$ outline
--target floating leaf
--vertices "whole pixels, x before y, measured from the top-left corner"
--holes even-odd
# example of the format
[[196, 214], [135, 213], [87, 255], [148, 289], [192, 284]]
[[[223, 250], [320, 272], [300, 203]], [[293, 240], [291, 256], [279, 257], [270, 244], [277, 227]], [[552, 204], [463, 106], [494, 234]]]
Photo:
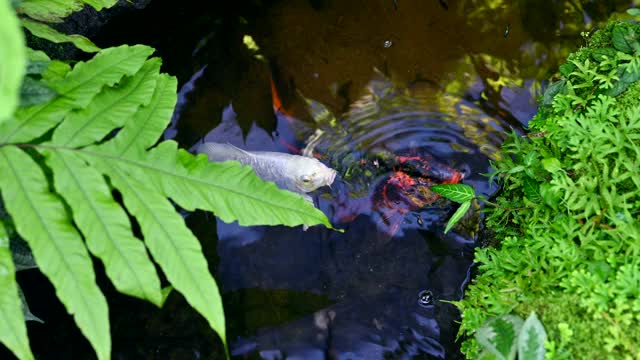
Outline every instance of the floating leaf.
[[455, 226], [460, 219], [464, 216], [470, 207], [471, 203], [471, 201], [470, 200], [461, 204], [459, 207], [449, 220], [446, 226], [445, 230], [445, 234]]
[[68, 35], [59, 32], [45, 24], [23, 18], [21, 21], [24, 27], [30, 31], [33, 35], [50, 41], [55, 43], [72, 42], [77, 48], [86, 52], [97, 52], [101, 50], [88, 39], [80, 35]]
[[24, 41], [24, 37], [17, 18], [8, 1], [1, 1], [0, 4], [0, 101], [0, 125], [11, 116], [18, 105], [19, 101], [19, 91], [25, 71], [26, 65], [26, 55]]
[[518, 360], [545, 360], [545, 349], [544, 345], [546, 340], [546, 333], [542, 324], [533, 311], [524, 323], [520, 331], [518, 338]]
[[500, 360], [511, 360], [515, 358], [517, 346], [517, 336], [523, 324], [523, 320], [517, 316], [509, 315], [504, 315], [499, 317], [490, 319], [481, 327], [476, 332], [476, 340], [488, 351]]
[[475, 192], [472, 186], [462, 184], [443, 184], [439, 185], [435, 185], [430, 188], [433, 191], [452, 201], [460, 203], [466, 202], [472, 200], [475, 196]]
[[49, 190], [49, 184], [40, 166], [25, 152], [13, 146], [2, 146], [0, 150], [0, 187], [5, 205], [15, 223], [15, 227], [21, 237], [27, 241], [42, 272], [54, 286], [58, 297], [73, 316], [77, 325], [96, 351], [99, 359], [110, 359], [111, 344], [106, 300], [96, 284], [92, 261], [80, 236], [73, 226], [64, 206], [60, 199]]
[[15, 277], [15, 270], [9, 246], [9, 238], [2, 221], [0, 219], [0, 290], [0, 327], [0, 341], [20, 359], [33, 359], [29, 344], [25, 323], [22, 313], [18, 287]]
[[55, 97], [57, 93], [43, 82], [35, 79], [27, 75], [23, 80], [23, 82], [20, 94], [20, 107], [31, 106], [44, 103], [49, 101]]

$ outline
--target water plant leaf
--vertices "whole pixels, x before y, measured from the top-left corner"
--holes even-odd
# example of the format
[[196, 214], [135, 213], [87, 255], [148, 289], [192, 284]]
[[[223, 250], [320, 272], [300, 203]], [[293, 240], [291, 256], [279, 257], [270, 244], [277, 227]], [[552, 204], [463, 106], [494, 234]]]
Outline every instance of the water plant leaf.
[[607, 59], [614, 59], [616, 55], [616, 49], [608, 47], [606, 48], [602, 48], [594, 49], [591, 53], [592, 58], [597, 61], [599, 62], [603, 61]]
[[147, 300], [159, 306], [161, 305], [160, 281], [143, 245], [142, 241], [134, 237], [130, 223], [126, 213], [115, 201], [102, 175], [70, 151], [52, 149], [45, 150], [46, 160], [54, 174], [54, 185], [57, 192], [61, 194], [72, 210], [74, 221], [85, 237], [87, 246], [92, 253], [103, 261], [107, 274], [119, 292]]
[[542, 324], [534, 312], [531, 312], [530, 316], [525, 321], [520, 331], [518, 338], [518, 356], [519, 360], [544, 360], [545, 356], [545, 350], [546, 332]]
[[129, 211], [139, 222], [147, 247], [154, 259], [161, 267], [174, 288], [183, 294], [188, 303], [204, 316], [212, 328], [218, 333], [222, 340], [226, 345], [226, 333], [222, 303], [216, 283], [210, 273], [199, 242], [187, 227], [183, 219], [175, 210], [172, 204], [163, 196], [147, 184], [145, 177], [133, 177], [124, 170], [107, 159], [93, 159], [96, 166], [103, 172], [108, 173], [110, 179], [114, 185], [122, 194], [125, 205]]
[[619, 80], [615, 83], [613, 87], [608, 90], [606, 94], [613, 97], [617, 96], [626, 90], [629, 86], [635, 82], [640, 79], [640, 69], [636, 69], [632, 67], [628, 64], [624, 64], [619, 67], [617, 73]]
[[3, 59], [0, 63], [0, 124], [9, 119], [18, 105], [19, 101], [19, 91], [25, 71], [27, 62], [24, 41], [24, 36], [22, 32], [17, 18], [8, 1], [2, 1], [0, 4], [0, 45], [0, 59]]
[[575, 71], [576, 67], [573, 63], [568, 62], [559, 66], [559, 70], [562, 75], [567, 78], [569, 77], [571, 73]]
[[454, 214], [452, 216], [447, 223], [445, 230], [445, 234], [453, 228], [457, 223], [466, 213], [470, 207], [471, 206], [471, 202], [470, 200], [461, 204]]
[[26, 14], [33, 19], [40, 21], [52, 23], [57, 23], [62, 22], [64, 18], [77, 11], [81, 10], [83, 6], [81, 2], [74, 0], [22, 0], [16, 10], [20, 13]]
[[9, 238], [3, 222], [0, 219], [0, 290], [0, 327], [0, 342], [13, 352], [16, 357], [20, 359], [34, 359], [30, 349], [25, 323], [22, 313], [18, 287], [15, 277], [15, 269], [9, 247]]
[[70, 147], [75, 147], [90, 144], [100, 140], [112, 130], [122, 126], [137, 111], [139, 107], [148, 104], [154, 92], [156, 81], [159, 75], [160, 63], [160, 58], [154, 58], [147, 61], [135, 76], [128, 77], [121, 81], [118, 87], [107, 88], [96, 96], [85, 109], [70, 113], [54, 132], [51, 140], [52, 144]]
[[504, 315], [489, 320], [476, 331], [475, 338], [484, 348], [500, 360], [512, 360], [516, 357], [517, 343], [517, 336], [523, 324], [523, 320], [517, 316], [511, 315]]
[[14, 146], [2, 146], [0, 150], [0, 187], [5, 206], [14, 221], [16, 230], [28, 243], [41, 271], [55, 287], [57, 295], [74, 319], [80, 330], [89, 341], [100, 359], [110, 359], [111, 345], [107, 305], [105, 298], [96, 284], [92, 261], [79, 234], [72, 225], [71, 221], [61, 200], [49, 190], [49, 184], [40, 166], [25, 152]]
[[454, 202], [463, 203], [471, 200], [475, 197], [475, 193], [474, 188], [470, 186], [465, 184], [442, 184], [438, 185], [435, 185], [430, 188], [433, 191]]
[[97, 52], [101, 49], [98, 47], [85, 37], [77, 34], [69, 35], [61, 33], [45, 24], [24, 18], [21, 21], [24, 27], [30, 31], [33, 35], [50, 41], [56, 43], [70, 42], [79, 49], [86, 52]]
[[617, 24], [612, 31], [612, 42], [615, 48], [620, 51], [629, 54], [633, 52], [637, 45], [633, 42], [637, 42], [635, 34], [632, 28], [627, 26], [626, 24]]
[[57, 93], [43, 82], [35, 79], [29, 76], [24, 77], [20, 93], [20, 107], [31, 106], [44, 103], [49, 101], [55, 97]]

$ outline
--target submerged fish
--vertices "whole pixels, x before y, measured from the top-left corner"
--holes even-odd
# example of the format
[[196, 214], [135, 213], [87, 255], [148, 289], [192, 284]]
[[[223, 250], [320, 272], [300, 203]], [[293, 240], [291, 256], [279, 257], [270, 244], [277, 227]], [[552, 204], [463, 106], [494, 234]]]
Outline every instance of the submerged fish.
[[244, 165], [251, 166], [255, 172], [262, 180], [274, 182], [280, 188], [300, 194], [303, 198], [313, 204], [313, 200], [307, 193], [323, 186], [330, 186], [335, 179], [336, 171], [328, 167], [316, 159], [309, 157], [276, 152], [259, 151], [253, 152], [246, 151], [229, 144], [210, 142], [200, 144], [196, 152], [207, 154], [210, 161], [220, 162], [230, 160], [238, 161]]

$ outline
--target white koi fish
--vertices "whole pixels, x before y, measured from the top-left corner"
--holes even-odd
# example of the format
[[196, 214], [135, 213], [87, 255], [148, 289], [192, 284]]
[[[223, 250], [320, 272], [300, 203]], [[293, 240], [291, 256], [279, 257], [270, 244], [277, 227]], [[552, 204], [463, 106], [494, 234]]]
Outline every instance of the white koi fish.
[[313, 204], [313, 200], [307, 193], [323, 186], [330, 186], [335, 179], [336, 171], [328, 167], [315, 158], [276, 152], [260, 151], [250, 152], [236, 147], [230, 144], [226, 144], [210, 142], [205, 142], [198, 146], [197, 152], [207, 154], [210, 161], [221, 162], [231, 160], [235, 160], [245, 165], [251, 166], [255, 172], [262, 180], [274, 182], [280, 188], [300, 194], [303, 198]]

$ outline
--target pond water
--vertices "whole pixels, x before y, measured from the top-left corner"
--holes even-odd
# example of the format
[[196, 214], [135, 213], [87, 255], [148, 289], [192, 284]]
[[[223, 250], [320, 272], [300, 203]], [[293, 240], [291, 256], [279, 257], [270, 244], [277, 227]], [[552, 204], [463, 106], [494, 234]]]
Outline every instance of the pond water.
[[[201, 141], [229, 142], [245, 149], [295, 152], [303, 148], [317, 129], [326, 130], [317, 148], [337, 163], [340, 174], [332, 187], [312, 193], [315, 203], [344, 234], [323, 228], [247, 227], [224, 223], [201, 211], [185, 215], [186, 221], [201, 241], [224, 299], [230, 351], [237, 358], [304, 359], [462, 358], [456, 341], [459, 313], [448, 301], [460, 300], [471, 275], [474, 249], [482, 239], [480, 204], [458, 229], [444, 235], [444, 225], [457, 206], [442, 200], [388, 215], [387, 210], [376, 208], [376, 188], [389, 175], [346, 177], [345, 170], [362, 156], [382, 150], [397, 154], [413, 154], [465, 173], [464, 182], [489, 197], [497, 191], [485, 178], [507, 131], [521, 132], [536, 109], [535, 98], [568, 54], [584, 43], [579, 33], [593, 28], [615, 11], [625, 11], [630, 1], [494, 1], [400, 0], [356, 1], [290, 0], [217, 4], [204, 6], [190, 1], [170, 5], [152, 4], [141, 13], [124, 15], [105, 27], [96, 41], [103, 46], [124, 42], [110, 34], [120, 34], [128, 43], [139, 42], [155, 46], [165, 61], [165, 71], [178, 76], [181, 85], [179, 102], [170, 129], [164, 134], [188, 150]], [[110, 307], [115, 358], [222, 358], [214, 332], [176, 295], [172, 295], [162, 310], [118, 294], [106, 284]], [[63, 313], [51, 294], [37, 299], [33, 287], [24, 287], [33, 313], [45, 320], [45, 325], [30, 324], [30, 330], [44, 339], [34, 344], [35, 353], [65, 355], [92, 354], [89, 348]], [[311, 113], [301, 95], [334, 114], [340, 133]], [[243, 43], [244, 36], [249, 34], [261, 50], [252, 52]], [[272, 82], [279, 96], [281, 109], [273, 111]], [[142, 16], [156, 19], [155, 25], [138, 25]], [[39, 283], [38, 275], [21, 274], [22, 280]]]

